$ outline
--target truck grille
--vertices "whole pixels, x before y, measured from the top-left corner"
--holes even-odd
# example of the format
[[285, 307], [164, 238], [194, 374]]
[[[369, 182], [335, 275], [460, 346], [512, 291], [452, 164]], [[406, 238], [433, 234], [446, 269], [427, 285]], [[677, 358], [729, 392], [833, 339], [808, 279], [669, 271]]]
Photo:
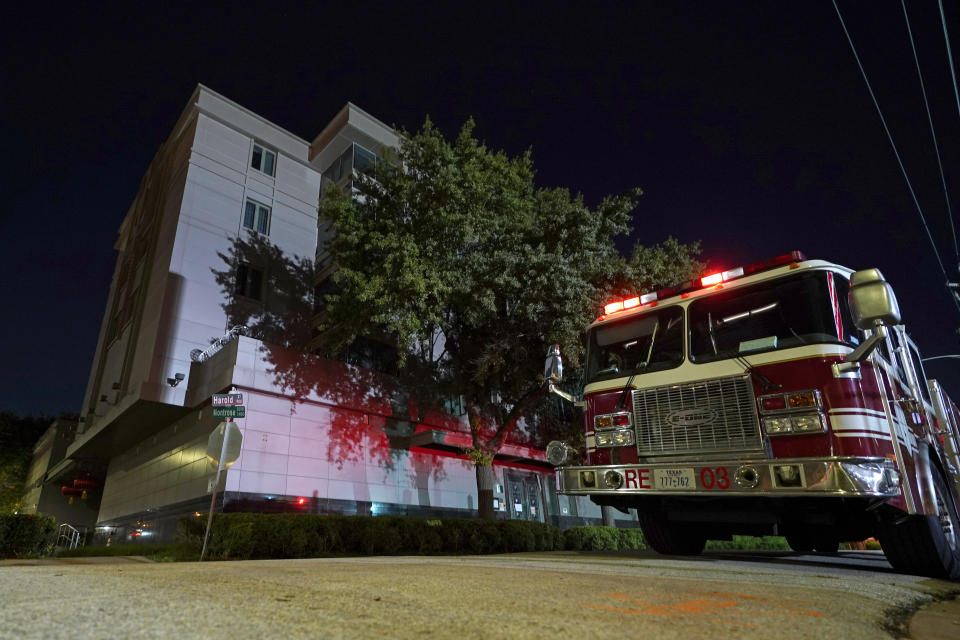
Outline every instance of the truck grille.
[[760, 449], [762, 444], [755, 408], [754, 396], [749, 377], [739, 376], [687, 384], [667, 386], [633, 392], [633, 407], [637, 431], [638, 455], [645, 456]]

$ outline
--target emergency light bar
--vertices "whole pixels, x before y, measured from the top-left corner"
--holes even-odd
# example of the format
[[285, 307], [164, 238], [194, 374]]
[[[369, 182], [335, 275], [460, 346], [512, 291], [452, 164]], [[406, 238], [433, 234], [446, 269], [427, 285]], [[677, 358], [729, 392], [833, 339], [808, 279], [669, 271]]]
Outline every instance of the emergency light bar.
[[689, 292], [714, 286], [742, 277], [788, 264], [796, 263], [806, 260], [806, 256], [800, 251], [794, 251], [766, 260], [755, 262], [738, 268], [716, 273], [678, 285], [661, 289], [657, 292], [647, 293], [640, 296], [612, 302], [604, 306], [604, 314], [597, 319], [602, 320], [612, 314], [646, 305], [656, 306], [659, 301], [678, 295], [685, 297]]

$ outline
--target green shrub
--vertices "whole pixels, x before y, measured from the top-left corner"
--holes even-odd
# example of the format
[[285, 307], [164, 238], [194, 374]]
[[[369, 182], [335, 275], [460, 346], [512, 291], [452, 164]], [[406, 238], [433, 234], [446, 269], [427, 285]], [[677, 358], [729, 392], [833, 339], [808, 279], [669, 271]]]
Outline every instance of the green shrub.
[[199, 559], [199, 547], [195, 551], [192, 546], [185, 543], [169, 544], [137, 543], [135, 544], [116, 544], [109, 546], [86, 546], [71, 550], [64, 550], [57, 553], [57, 557], [93, 557], [116, 556], [143, 556], [158, 562], [187, 561]]
[[588, 550], [592, 551], [617, 550], [635, 550], [647, 548], [640, 528], [622, 528], [599, 526], [583, 526], [572, 528], [563, 532], [564, 540], [564, 548], [571, 550]]
[[[565, 538], [562, 530], [547, 524], [518, 521], [465, 519], [432, 519], [392, 516], [324, 516], [308, 514], [282, 514], [226, 513], [215, 516], [208, 546], [208, 556], [212, 559], [241, 559], [311, 557], [345, 554], [374, 555], [417, 554], [475, 554], [546, 551], [564, 548]], [[183, 518], [178, 525], [178, 538], [183, 546], [199, 555], [207, 518]]]
[[184, 517], [178, 520], [176, 538], [178, 542], [195, 548], [199, 552], [202, 547], [203, 539], [207, 517]]
[[784, 537], [776, 536], [767, 536], [759, 537], [739, 535], [734, 535], [731, 540], [709, 540], [706, 545], [706, 550], [791, 550]]
[[57, 531], [57, 524], [55, 519], [47, 516], [37, 515], [6, 514], [0, 516], [0, 558], [16, 558], [40, 556], [49, 553], [56, 541]]

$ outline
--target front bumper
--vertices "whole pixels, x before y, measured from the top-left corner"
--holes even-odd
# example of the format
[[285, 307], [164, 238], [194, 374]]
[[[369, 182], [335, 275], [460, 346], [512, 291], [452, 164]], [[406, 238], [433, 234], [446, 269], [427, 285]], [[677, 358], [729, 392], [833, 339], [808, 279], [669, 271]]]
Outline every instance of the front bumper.
[[744, 496], [871, 497], [888, 498], [900, 495], [902, 479], [891, 460], [880, 457], [830, 457], [824, 458], [768, 459], [745, 461], [673, 462], [669, 463], [560, 467], [555, 470], [558, 492], [569, 495], [699, 496], [718, 495]]

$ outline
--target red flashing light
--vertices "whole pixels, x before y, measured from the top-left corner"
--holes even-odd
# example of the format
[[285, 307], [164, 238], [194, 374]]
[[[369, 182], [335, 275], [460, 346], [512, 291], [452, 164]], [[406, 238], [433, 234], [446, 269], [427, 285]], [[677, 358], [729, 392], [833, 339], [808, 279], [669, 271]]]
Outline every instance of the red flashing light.
[[305, 504], [305, 498], [301, 497], [297, 500], [298, 505], [302, 505]]
[[752, 263], [743, 267], [745, 275], [793, 263], [797, 263], [806, 260], [806, 256], [800, 251], [793, 251], [789, 253], [780, 255], [770, 259]]
[[719, 284], [723, 281], [723, 273], [716, 273], [705, 277], [701, 278], [701, 284], [703, 287], [707, 287]]
[[596, 321], [602, 321], [612, 314], [626, 310], [647, 305], [653, 307], [657, 305], [658, 301], [679, 295], [684, 299], [689, 298], [692, 292], [701, 289], [713, 287], [722, 288], [723, 283], [758, 272], [788, 265], [791, 270], [799, 267], [798, 263], [808, 259], [801, 251], [793, 251], [767, 260], [757, 262], [741, 267], [711, 274], [702, 278], [685, 282], [679, 285], [664, 288], [659, 291], [609, 303], [604, 306], [604, 314], [598, 317]]

